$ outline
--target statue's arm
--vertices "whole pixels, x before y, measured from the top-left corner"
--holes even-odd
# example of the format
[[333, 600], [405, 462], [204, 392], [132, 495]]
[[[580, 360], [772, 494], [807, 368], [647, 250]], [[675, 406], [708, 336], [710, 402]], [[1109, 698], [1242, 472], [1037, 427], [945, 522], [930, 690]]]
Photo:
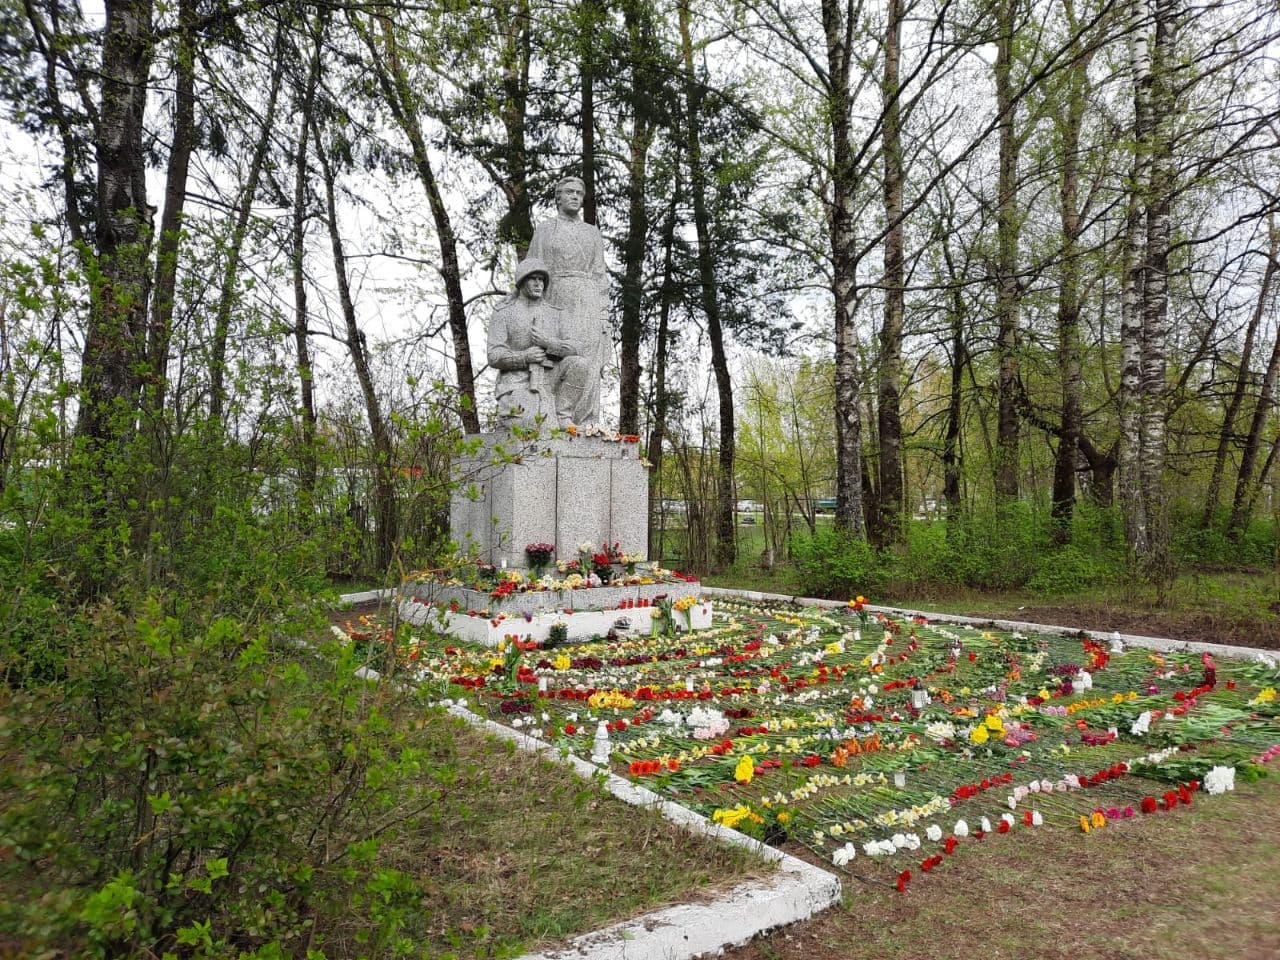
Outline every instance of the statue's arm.
[[[545, 331], [535, 327], [533, 335], [534, 342], [543, 348], [548, 356], [556, 360], [582, 353], [578, 346], [571, 340], [562, 335], [552, 336]], [[555, 322], [554, 329], [559, 333], [562, 329], [559, 308], [548, 307], [547, 309], [554, 311]]]
[[529, 362], [527, 351], [514, 349], [509, 344], [509, 334], [508, 315], [505, 310], [500, 309], [495, 311], [490, 320], [487, 344], [487, 363], [498, 370], [514, 370], [528, 368]]

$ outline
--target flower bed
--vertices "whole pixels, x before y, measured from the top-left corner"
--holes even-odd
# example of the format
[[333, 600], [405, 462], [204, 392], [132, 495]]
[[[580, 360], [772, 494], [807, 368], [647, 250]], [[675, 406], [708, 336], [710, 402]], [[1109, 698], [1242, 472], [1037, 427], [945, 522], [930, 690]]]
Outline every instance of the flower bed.
[[451, 685], [451, 695], [466, 694], [478, 710], [586, 757], [608, 754], [613, 768], [728, 826], [774, 841], [797, 840], [837, 867], [888, 877], [899, 889], [940, 867], [962, 845], [1056, 824], [1083, 835], [1132, 817], [1154, 816], [1262, 775], [1280, 752], [1280, 707], [1274, 692], [1280, 676], [1273, 664], [1120, 649], [1086, 636], [1025, 636], [914, 621], [871, 619], [861, 607], [829, 612], [719, 599], [712, 627], [676, 636], [627, 637], [549, 650], [510, 648], [503, 657], [477, 647], [425, 637], [400, 652], [428, 679]]

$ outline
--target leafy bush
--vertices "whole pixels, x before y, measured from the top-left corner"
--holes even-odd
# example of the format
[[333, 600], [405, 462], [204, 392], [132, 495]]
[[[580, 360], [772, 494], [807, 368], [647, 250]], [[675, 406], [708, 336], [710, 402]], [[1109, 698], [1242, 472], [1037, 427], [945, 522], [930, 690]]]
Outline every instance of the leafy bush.
[[1117, 579], [1121, 572], [1119, 567], [1105, 558], [1090, 554], [1073, 544], [1044, 554], [1037, 563], [1034, 573], [1026, 585], [1034, 591], [1050, 594], [1067, 594], [1106, 584]]
[[309, 656], [296, 645], [303, 636], [325, 635], [317, 618], [303, 614], [254, 624], [182, 610], [182, 619], [163, 613], [173, 598], [153, 598], [133, 617], [106, 601], [67, 621], [71, 655], [56, 683], [0, 688], [0, 848], [0, 937], [24, 954], [155, 956], [170, 952], [193, 956], [281, 956], [324, 947], [319, 918], [346, 917], [363, 955], [395, 955], [410, 917], [421, 916], [423, 891], [411, 876], [374, 863], [381, 841], [441, 797], [436, 777], [450, 774], [450, 741], [426, 742], [416, 727], [423, 706], [391, 679], [374, 684], [355, 678], [355, 647], [330, 641]]
[[1034, 561], [1043, 548], [1044, 537], [1041, 520], [1028, 504], [1014, 503], [967, 515], [952, 521], [951, 541], [959, 562], [960, 577], [966, 586], [983, 589], [1006, 589], [1023, 586], [1034, 569]]
[[844, 598], [859, 593], [872, 593], [883, 585], [885, 572], [875, 548], [867, 542], [827, 528], [818, 530], [813, 536], [801, 535], [792, 541], [792, 552], [796, 569], [799, 590], [807, 595]]
[[963, 583], [963, 567], [960, 555], [949, 537], [946, 523], [942, 522], [911, 523], [907, 526], [905, 552], [898, 556], [892, 571], [893, 580], [909, 588], [928, 587], [956, 587]]

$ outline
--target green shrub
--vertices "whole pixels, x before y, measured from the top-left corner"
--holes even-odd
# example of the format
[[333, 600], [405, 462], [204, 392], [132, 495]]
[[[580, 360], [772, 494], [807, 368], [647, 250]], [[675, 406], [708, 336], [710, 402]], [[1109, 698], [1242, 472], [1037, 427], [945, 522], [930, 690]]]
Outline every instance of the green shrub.
[[67, 619], [71, 651], [58, 682], [0, 689], [0, 849], [0, 939], [23, 955], [210, 956], [274, 956], [324, 948], [316, 923], [341, 916], [369, 956], [392, 955], [408, 921], [425, 913], [418, 881], [374, 862], [381, 840], [441, 798], [437, 777], [452, 775], [449, 740], [423, 744], [418, 697], [387, 678], [375, 685], [355, 677], [356, 651], [329, 638], [312, 656], [297, 646], [302, 637], [327, 636], [322, 619], [301, 613], [254, 624], [185, 611], [183, 620], [162, 612], [173, 600], [154, 598], [134, 617], [107, 601]]
[[1119, 566], [1106, 558], [1085, 552], [1078, 546], [1073, 544], [1043, 554], [1027, 584], [1030, 589], [1047, 594], [1069, 594], [1113, 582], [1121, 573]]
[[949, 537], [946, 522], [918, 522], [907, 525], [905, 551], [897, 556], [891, 574], [894, 581], [908, 587], [937, 587], [952, 588], [963, 584], [963, 570], [960, 556]]
[[960, 579], [968, 587], [982, 589], [1009, 589], [1023, 586], [1034, 570], [1034, 561], [1043, 548], [1044, 539], [1043, 522], [1030, 505], [1020, 502], [966, 515], [948, 522], [952, 525], [949, 535], [957, 559]]
[[792, 550], [800, 592], [810, 596], [844, 598], [860, 593], [867, 594], [877, 591], [885, 582], [885, 569], [875, 548], [865, 540], [858, 539], [832, 529], [821, 529], [811, 536], [803, 535], [792, 539]]

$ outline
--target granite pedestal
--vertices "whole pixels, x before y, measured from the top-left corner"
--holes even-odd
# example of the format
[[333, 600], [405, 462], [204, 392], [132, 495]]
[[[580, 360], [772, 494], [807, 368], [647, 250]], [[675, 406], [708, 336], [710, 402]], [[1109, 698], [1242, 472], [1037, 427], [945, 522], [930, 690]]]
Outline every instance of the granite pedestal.
[[478, 451], [460, 459], [454, 469], [461, 485], [451, 500], [450, 518], [451, 534], [463, 555], [475, 556], [499, 567], [526, 568], [525, 545], [550, 542], [555, 548], [555, 559], [577, 559], [581, 545], [617, 544], [618, 551], [647, 559], [648, 507], [648, 467], [643, 461], [638, 443], [616, 442], [595, 437], [568, 437], [521, 442], [504, 432], [481, 435]]

